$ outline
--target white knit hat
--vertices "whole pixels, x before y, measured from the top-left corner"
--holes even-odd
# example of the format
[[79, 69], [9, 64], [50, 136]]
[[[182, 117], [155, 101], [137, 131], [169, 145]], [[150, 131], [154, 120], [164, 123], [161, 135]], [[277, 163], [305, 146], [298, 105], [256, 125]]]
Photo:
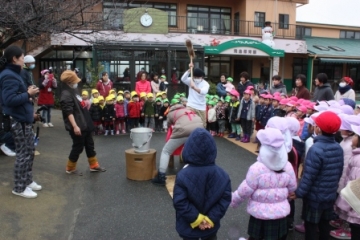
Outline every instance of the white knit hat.
[[340, 194], [353, 209], [359, 214], [360, 214], [360, 179], [359, 179], [352, 181], [348, 182], [347, 186], [341, 190]]

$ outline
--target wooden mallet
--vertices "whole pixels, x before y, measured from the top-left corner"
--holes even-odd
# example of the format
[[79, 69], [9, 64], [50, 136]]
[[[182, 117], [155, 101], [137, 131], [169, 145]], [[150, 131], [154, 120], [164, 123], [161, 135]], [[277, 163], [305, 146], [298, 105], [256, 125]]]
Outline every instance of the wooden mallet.
[[[188, 53], [190, 60], [190, 64], [193, 65], [193, 59], [195, 58], [195, 54], [193, 48], [193, 46], [191, 40], [187, 39], [189, 40], [185, 40], [187, 41], [185, 42]], [[191, 67], [191, 81], [193, 81], [193, 67]]]

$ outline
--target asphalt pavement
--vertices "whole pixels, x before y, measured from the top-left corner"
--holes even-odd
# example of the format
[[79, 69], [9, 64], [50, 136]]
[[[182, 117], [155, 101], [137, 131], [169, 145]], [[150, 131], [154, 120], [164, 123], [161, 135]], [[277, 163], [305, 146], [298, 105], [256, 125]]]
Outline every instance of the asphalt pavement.
[[[43, 186], [36, 199], [26, 199], [12, 194], [13, 178], [13, 163], [15, 159], [4, 155], [0, 155], [0, 240], [17, 239], [21, 240], [54, 239], [81, 240], [107, 239], [155, 240], [180, 239], [175, 229], [175, 212], [172, 204], [172, 200], [165, 187], [154, 186], [150, 181], [134, 181], [126, 179], [125, 150], [131, 148], [131, 141], [128, 134], [116, 136], [94, 136], [95, 146], [100, 164], [108, 170], [103, 173], [89, 173], [85, 151], [79, 159], [78, 168], [83, 172], [83, 176], [65, 174], [65, 166], [71, 146], [71, 140], [63, 125], [60, 111], [54, 110], [52, 114], [54, 128], [44, 128], [40, 126], [40, 141], [37, 149], [41, 154], [35, 157], [33, 169], [34, 180]], [[224, 139], [216, 138], [218, 152], [216, 163], [230, 175], [233, 190], [237, 188], [240, 183], [245, 177], [249, 166], [256, 161], [256, 156], [250, 152]], [[237, 209], [229, 208], [221, 223], [222, 225], [218, 233], [218, 240], [235, 240], [242, 236], [247, 238], [247, 228], [249, 216], [246, 211], [246, 202]], [[165, 139], [165, 133], [154, 133], [151, 142], [151, 148], [157, 149], [157, 164]], [[168, 174], [176, 174], [182, 167], [176, 157], [174, 169], [169, 169]], [[303, 239], [303, 235], [293, 232], [287, 238], [294, 240]], [[302, 202], [297, 202], [297, 212], [296, 223], [300, 223], [299, 215]]]

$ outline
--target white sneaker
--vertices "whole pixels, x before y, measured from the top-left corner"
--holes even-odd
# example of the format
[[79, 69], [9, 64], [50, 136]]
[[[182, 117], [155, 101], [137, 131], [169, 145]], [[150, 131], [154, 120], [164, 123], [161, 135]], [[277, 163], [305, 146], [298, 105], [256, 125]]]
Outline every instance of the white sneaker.
[[5, 155], [13, 157], [16, 156], [16, 153], [12, 151], [12, 150], [5, 146], [7, 145], [3, 144], [0, 146], [0, 148], [4, 153]]
[[26, 198], [35, 198], [37, 197], [37, 193], [34, 192], [34, 190], [33, 192], [31, 188], [27, 187], [26, 187], [24, 191], [20, 193], [18, 193], [14, 191], [11, 192], [15, 195], [16, 195]]
[[50, 127], [54, 127], [54, 126], [52, 123], [48, 123], [49, 128]]
[[35, 191], [38, 191], [42, 189], [42, 186], [37, 184], [34, 180], [32, 183], [27, 186], [29, 188]]
[[48, 123], [44, 123], [43, 126], [44, 127], [49, 127]]

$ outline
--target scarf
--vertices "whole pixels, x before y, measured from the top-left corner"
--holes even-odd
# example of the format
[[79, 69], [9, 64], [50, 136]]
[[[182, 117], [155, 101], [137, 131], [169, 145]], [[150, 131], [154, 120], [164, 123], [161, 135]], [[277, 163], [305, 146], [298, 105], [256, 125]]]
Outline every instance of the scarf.
[[346, 87], [340, 87], [340, 85], [338, 89], [340, 93], [342, 95], [351, 89], [351, 86], [349, 85], [344, 86]]

